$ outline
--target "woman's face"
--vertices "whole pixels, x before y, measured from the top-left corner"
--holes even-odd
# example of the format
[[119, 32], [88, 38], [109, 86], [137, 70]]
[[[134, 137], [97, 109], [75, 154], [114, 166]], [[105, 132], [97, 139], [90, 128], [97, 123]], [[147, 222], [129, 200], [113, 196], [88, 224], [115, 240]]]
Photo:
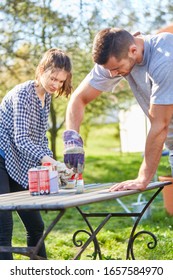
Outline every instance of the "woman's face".
[[48, 70], [44, 72], [40, 75], [40, 81], [41, 85], [45, 90], [47, 92], [50, 94], [52, 94], [60, 90], [60, 89], [63, 85], [67, 78], [67, 72], [63, 70], [56, 70], [52, 72], [51, 70]]

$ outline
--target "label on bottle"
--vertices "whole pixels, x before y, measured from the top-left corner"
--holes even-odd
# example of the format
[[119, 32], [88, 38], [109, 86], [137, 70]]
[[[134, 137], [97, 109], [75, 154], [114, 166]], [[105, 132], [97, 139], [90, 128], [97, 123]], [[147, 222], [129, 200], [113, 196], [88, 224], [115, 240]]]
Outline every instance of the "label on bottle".
[[77, 179], [76, 184], [76, 193], [79, 194], [84, 192], [84, 183], [83, 179]]

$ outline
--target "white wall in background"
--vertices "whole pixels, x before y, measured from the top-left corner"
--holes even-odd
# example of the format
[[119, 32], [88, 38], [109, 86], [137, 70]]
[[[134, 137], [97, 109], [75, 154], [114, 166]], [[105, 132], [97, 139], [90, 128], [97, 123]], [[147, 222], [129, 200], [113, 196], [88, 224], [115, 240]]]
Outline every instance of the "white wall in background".
[[150, 124], [148, 120], [142, 110], [139, 106], [138, 104], [134, 104], [128, 111], [120, 111], [119, 115], [120, 127], [120, 132], [121, 148], [122, 152], [143, 152], [145, 148], [145, 143], [147, 135], [147, 133], [149, 130]]

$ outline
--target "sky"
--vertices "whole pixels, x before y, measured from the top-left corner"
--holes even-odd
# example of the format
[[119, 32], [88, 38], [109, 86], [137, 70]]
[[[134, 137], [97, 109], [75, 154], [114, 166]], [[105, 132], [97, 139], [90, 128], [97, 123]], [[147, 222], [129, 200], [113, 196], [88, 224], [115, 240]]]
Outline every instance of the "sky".
[[[124, 15], [124, 21], [129, 11], [128, 6], [133, 6], [136, 11], [140, 17], [140, 19], [136, 24], [136, 29], [144, 31], [146, 31], [142, 29], [147, 29], [149, 23], [147, 22], [146, 21], [145, 16], [143, 16], [143, 12], [149, 12], [152, 14], [156, 15], [157, 10], [156, 9], [159, 3], [161, 6], [160, 10], [165, 11], [165, 5], [169, 2], [173, 4], [173, 1], [165, 0], [159, 1], [161, 0], [133, 0], [121, 1], [121, 7], [115, 5], [120, 1], [112, 0], [101, 0], [102, 4], [101, 5], [99, 1], [87, 0], [54, 0], [54, 8], [64, 13], [68, 13], [75, 16], [80, 18], [81, 14], [80, 4], [83, 3], [83, 7], [85, 7], [85, 8], [82, 13], [82, 18], [90, 17], [92, 9], [92, 5], [98, 5], [98, 8], [100, 8], [101, 18], [106, 19], [115, 15], [115, 8], [117, 13], [118, 9], [122, 9], [122, 14], [120, 15]], [[167, 20], [169, 23], [169, 15], [167, 15]], [[129, 3], [129, 5], [126, 4]]]

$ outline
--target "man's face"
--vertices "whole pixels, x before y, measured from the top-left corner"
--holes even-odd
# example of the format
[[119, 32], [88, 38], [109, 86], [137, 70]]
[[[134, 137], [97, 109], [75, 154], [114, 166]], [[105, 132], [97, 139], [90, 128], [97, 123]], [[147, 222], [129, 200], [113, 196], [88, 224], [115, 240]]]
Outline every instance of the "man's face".
[[109, 70], [111, 77], [120, 76], [127, 76], [131, 71], [135, 65], [136, 63], [134, 58], [129, 56], [126, 58], [124, 58], [120, 60], [118, 60], [114, 57], [110, 57], [107, 63], [103, 65], [104, 68], [108, 70]]

